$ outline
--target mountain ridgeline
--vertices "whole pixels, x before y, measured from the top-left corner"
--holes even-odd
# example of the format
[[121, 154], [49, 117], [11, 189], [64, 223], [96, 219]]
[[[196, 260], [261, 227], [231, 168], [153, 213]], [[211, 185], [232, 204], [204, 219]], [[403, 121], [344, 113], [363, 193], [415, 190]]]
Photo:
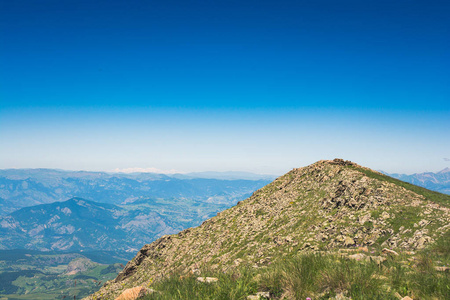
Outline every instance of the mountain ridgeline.
[[183, 228], [181, 224], [173, 223], [168, 217], [158, 213], [149, 208], [141, 207], [137, 209], [126, 209], [112, 204], [98, 203], [79, 198], [73, 198], [67, 201], [41, 205], [24, 208], [4, 217], [0, 217], [0, 249], [7, 249], [21, 248], [47, 251], [51, 250], [78, 251], [82, 250], [137, 251], [145, 241], [152, 240], [162, 235], [176, 232]]
[[255, 192], [247, 199], [207, 220], [198, 227], [186, 229], [176, 234], [164, 236], [152, 243], [144, 246], [126, 266], [116, 279], [108, 282], [96, 293], [87, 299], [114, 299], [126, 289], [139, 286], [148, 287], [172, 274], [196, 274], [201, 269], [215, 270], [224, 273], [240, 266], [261, 270], [286, 258], [312, 252], [317, 253], [332, 253], [359, 246], [374, 249], [388, 248], [400, 251], [422, 251], [442, 238], [450, 228], [450, 196], [427, 190], [395, 179], [348, 161], [337, 159], [331, 161], [321, 161], [306, 167], [293, 170]]
[[[246, 198], [254, 191], [270, 182], [273, 178], [263, 175], [240, 173], [204, 173], [167, 175], [151, 173], [134, 173], [130, 174], [77, 171], [66, 171], [50, 169], [9, 169], [0, 171], [0, 215], [6, 215], [21, 208], [67, 200], [74, 197], [78, 197], [92, 201], [120, 205], [127, 205], [141, 202], [147, 199], [162, 200], [174, 200], [171, 202], [180, 202], [185, 201], [211, 203], [222, 205], [221, 209], [232, 206], [238, 201]], [[242, 176], [239, 180], [238, 176]]]
[[450, 168], [446, 168], [436, 173], [430, 172], [420, 173], [416, 173], [411, 175], [401, 174], [395, 173], [393, 174], [385, 173], [390, 176], [412, 184], [427, 188], [428, 189], [442, 193], [450, 194]]

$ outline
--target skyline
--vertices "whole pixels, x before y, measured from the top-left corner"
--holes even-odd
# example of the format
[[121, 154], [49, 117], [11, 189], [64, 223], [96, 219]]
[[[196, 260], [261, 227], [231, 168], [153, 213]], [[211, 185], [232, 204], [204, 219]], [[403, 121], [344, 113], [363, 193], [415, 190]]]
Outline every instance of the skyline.
[[177, 1], [28, 1], [1, 2], [0, 7], [0, 143], [0, 168], [55, 168], [73, 170], [109, 171], [130, 168], [152, 168], [185, 172], [208, 171], [246, 171], [258, 173], [278, 174], [325, 159], [343, 158], [371, 168], [392, 173], [409, 173], [436, 172], [450, 166], [450, 74], [450, 20], [450, 4], [439, 1], [364, 1], [285, 1], [247, 1], [243, 2]]

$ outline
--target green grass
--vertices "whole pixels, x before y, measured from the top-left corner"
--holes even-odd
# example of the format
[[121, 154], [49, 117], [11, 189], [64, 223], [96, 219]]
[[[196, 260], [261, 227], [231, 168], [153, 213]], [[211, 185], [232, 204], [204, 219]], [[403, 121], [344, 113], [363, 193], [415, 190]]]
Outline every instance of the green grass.
[[357, 167], [351, 166], [347, 166], [363, 173], [369, 177], [372, 178], [393, 183], [406, 189], [423, 196], [429, 200], [433, 202], [438, 203], [447, 207], [450, 207], [450, 195], [442, 194], [438, 192], [432, 191], [425, 188], [421, 187], [399, 180], [380, 173], [378, 173], [365, 169]]
[[310, 297], [314, 299], [328, 299], [342, 293], [352, 299], [396, 299], [395, 294], [407, 295], [415, 299], [450, 299], [450, 274], [436, 271], [434, 267], [448, 261], [449, 251], [449, 237], [447, 233], [434, 247], [416, 254], [414, 263], [405, 264], [408, 258], [407, 254], [402, 253], [399, 257], [391, 258], [379, 265], [371, 261], [362, 262], [331, 254], [306, 254], [283, 259], [273, 263], [263, 268], [255, 268], [244, 266], [227, 273], [208, 270], [202, 272], [202, 276], [218, 277], [219, 281], [215, 283], [199, 283], [193, 275], [185, 276], [179, 273], [155, 282], [150, 286], [158, 292], [146, 296], [146, 300], [161, 299], [246, 299], [248, 295], [255, 294], [259, 291], [270, 292], [271, 299], [303, 299]]
[[403, 226], [408, 228], [412, 228], [414, 223], [417, 223], [423, 218], [419, 216], [422, 209], [419, 207], [412, 207], [404, 206], [401, 211], [396, 212], [397, 216], [394, 218], [390, 218], [387, 220], [392, 226], [395, 232], [398, 232], [399, 228]]
[[202, 283], [197, 281], [196, 276], [190, 276], [182, 278], [177, 274], [175, 274], [170, 277], [156, 283], [151, 287], [162, 292], [160, 293], [155, 293], [143, 299], [186, 299], [221, 300], [244, 299], [249, 295], [257, 292], [257, 282], [253, 278], [254, 273], [245, 269], [241, 269], [241, 270], [225, 274], [223, 273], [215, 274], [211, 272], [209, 275], [217, 277], [219, 281], [215, 283]]

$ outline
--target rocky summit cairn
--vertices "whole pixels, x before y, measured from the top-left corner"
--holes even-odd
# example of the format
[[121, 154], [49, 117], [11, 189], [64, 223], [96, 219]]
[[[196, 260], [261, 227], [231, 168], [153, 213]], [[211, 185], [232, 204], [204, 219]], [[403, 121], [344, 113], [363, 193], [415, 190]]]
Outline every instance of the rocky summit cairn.
[[[349, 161], [337, 159], [320, 161], [303, 168], [294, 169], [256, 192], [248, 199], [204, 222], [201, 226], [184, 230], [177, 234], [164, 236], [152, 243], [145, 245], [127, 265], [115, 280], [107, 282], [101, 290], [86, 299], [113, 299], [126, 289], [138, 286], [148, 286], [156, 280], [168, 276], [173, 272], [195, 273], [204, 266], [217, 270], [226, 271], [244, 264], [256, 268], [269, 264], [288, 254], [313, 252], [342, 253], [346, 250], [360, 249], [364, 252], [370, 247], [386, 248], [385, 252], [392, 256], [395, 251], [413, 251], [427, 247], [450, 229], [450, 213], [447, 196], [439, 194], [435, 200], [433, 192], [404, 183]], [[446, 203], [434, 201], [442, 196]], [[366, 255], [354, 259], [370, 257]]]

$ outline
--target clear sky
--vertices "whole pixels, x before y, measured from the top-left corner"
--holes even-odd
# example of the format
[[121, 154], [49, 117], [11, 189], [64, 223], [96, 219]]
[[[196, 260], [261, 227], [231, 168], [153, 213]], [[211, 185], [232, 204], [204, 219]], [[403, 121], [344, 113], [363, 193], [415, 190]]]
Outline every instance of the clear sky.
[[183, 171], [231, 170], [278, 174], [323, 159], [344, 158], [378, 170], [408, 173], [440, 170], [450, 165], [450, 1], [325, 0], [305, 1], [153, 1], [15, 0], [0, 2], [0, 168], [56, 168], [78, 170], [110, 170], [130, 168], [152, 168]]

